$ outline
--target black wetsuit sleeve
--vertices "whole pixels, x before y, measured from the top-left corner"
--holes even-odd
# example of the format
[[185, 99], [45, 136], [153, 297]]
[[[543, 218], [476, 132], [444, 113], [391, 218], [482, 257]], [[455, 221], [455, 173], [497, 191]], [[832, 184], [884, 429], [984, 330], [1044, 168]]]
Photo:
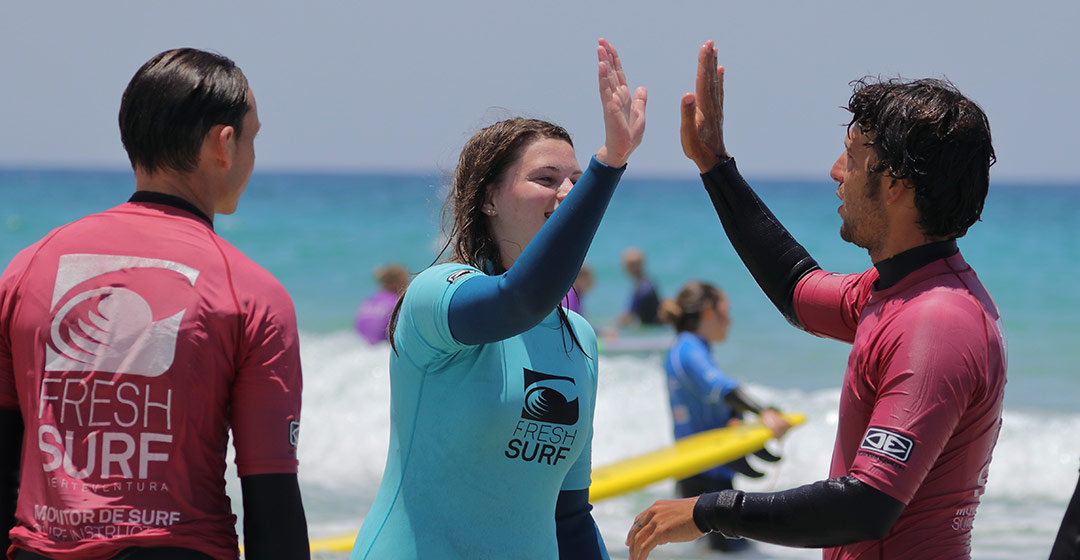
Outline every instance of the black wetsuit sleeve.
[[515, 263], [502, 275], [476, 277], [465, 283], [454, 293], [450, 302], [448, 318], [451, 334], [460, 343], [474, 345], [506, 339], [529, 330], [550, 314], [569, 291], [578, 273], [612, 195], [625, 168], [613, 168], [601, 163], [593, 157], [587, 169], [549, 219], [524, 249]]
[[767, 493], [746, 493], [735, 489], [701, 495], [694, 508], [693, 518], [698, 528], [704, 532], [718, 532], [732, 538], [742, 537], [792, 547], [824, 548], [883, 538], [904, 510], [904, 504], [848, 474], [781, 492]]
[[606, 557], [602, 551], [603, 544], [591, 513], [592, 505], [588, 502], [589, 489], [561, 491], [558, 498], [555, 515], [560, 560], [596, 560]]
[[764, 407], [763, 407], [747, 395], [737, 386], [726, 394], [724, 397], [725, 404], [730, 407], [739, 414], [749, 412], [760, 415]]
[[1048, 560], [1073, 560], [1080, 557], [1080, 482], [1079, 480], [1064, 515], [1052, 549]]
[[246, 560], [283, 559], [310, 559], [310, 548], [307, 530], [307, 525], [296, 474], [261, 474], [241, 477], [241, 486], [243, 499], [245, 556]]
[[820, 268], [816, 262], [782, 225], [741, 176], [736, 167], [734, 159], [728, 159], [701, 176], [719, 218], [734, 248], [763, 291], [791, 324], [802, 328], [795, 314], [793, 299], [795, 288], [801, 278], [812, 271]]
[[20, 451], [24, 428], [19, 411], [15, 410], [2, 410], [0, 414], [0, 553], [7, 550], [10, 545], [9, 531], [14, 527], [15, 521], [14, 517], [19, 485]]

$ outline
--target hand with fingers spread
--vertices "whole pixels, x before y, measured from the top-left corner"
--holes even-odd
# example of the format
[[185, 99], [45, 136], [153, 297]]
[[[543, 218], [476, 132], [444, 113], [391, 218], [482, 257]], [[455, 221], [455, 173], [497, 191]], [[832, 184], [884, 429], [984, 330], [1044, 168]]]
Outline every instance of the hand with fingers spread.
[[693, 510], [698, 498], [689, 498], [677, 500], [659, 500], [643, 512], [637, 516], [625, 542], [630, 549], [630, 560], [646, 560], [651, 550], [660, 545], [673, 542], [687, 542], [702, 537], [705, 533], [698, 529], [693, 519]]
[[631, 96], [618, 54], [613, 46], [607, 40], [600, 38], [597, 50], [599, 62], [599, 86], [601, 101], [603, 106], [606, 137], [604, 146], [599, 149], [596, 155], [598, 160], [608, 166], [618, 168], [625, 165], [631, 153], [640, 145], [645, 127], [645, 108], [647, 97], [646, 87], [638, 87]]
[[708, 40], [699, 51], [695, 93], [683, 94], [681, 108], [681, 142], [685, 155], [695, 162], [703, 174], [719, 163], [731, 157], [726, 150], [723, 137], [723, 107], [724, 91], [723, 86], [724, 68], [717, 65], [717, 51], [712, 40]]

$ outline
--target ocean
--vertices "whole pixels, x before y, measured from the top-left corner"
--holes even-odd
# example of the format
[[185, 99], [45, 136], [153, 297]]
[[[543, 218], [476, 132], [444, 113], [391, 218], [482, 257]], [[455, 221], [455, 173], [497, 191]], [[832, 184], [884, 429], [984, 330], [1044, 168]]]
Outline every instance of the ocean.
[[[416, 273], [430, 264], [443, 244], [438, 222], [445, 178], [436, 176], [263, 173], [257, 169], [235, 215], [216, 217], [216, 231], [278, 277], [294, 298], [300, 327], [305, 384], [299, 475], [312, 538], [358, 529], [379, 485], [388, 441], [388, 345], [368, 346], [351, 328], [357, 304], [376, 288], [371, 271], [378, 265], [397, 260]], [[993, 184], [982, 218], [958, 244], [1000, 307], [1009, 345], [1009, 371], [1003, 427], [973, 531], [973, 558], [996, 559], [1045, 558], [1076, 480], [1080, 459], [1080, 376], [1077, 371], [1080, 292], [1072, 283], [1053, 279], [1080, 277], [1080, 243], [1074, 214], [1080, 210], [1080, 185]], [[728, 341], [713, 350], [718, 363], [760, 401], [807, 414], [808, 422], [792, 431], [777, 448], [785, 459], [775, 466], [761, 465], [767, 476], [757, 481], [737, 480], [737, 487], [753, 491], [788, 488], [826, 478], [836, 426], [839, 391], [849, 346], [808, 335], [790, 327], [764, 297], [731, 248], [695, 173], [689, 168], [683, 177], [638, 177], [630, 168], [614, 197], [586, 260], [595, 271], [596, 285], [583, 299], [586, 316], [599, 331], [612, 323], [628, 299], [630, 285], [619, 266], [620, 252], [631, 244], [645, 250], [647, 271], [667, 298], [690, 278], [718, 283], [731, 296], [733, 324]], [[0, 261], [5, 263], [19, 250], [68, 220], [124, 202], [134, 187], [129, 171], [0, 170]], [[660, 351], [602, 353], [593, 452], [595, 466], [667, 445], [672, 437]], [[835, 187], [825, 175], [810, 180], [750, 180], [766, 203], [826, 270], [852, 273], [871, 266], [865, 252], [840, 240]], [[673, 496], [673, 484], [665, 481], [635, 493], [597, 503], [593, 512], [613, 559], [628, 557], [622, 542], [634, 516], [657, 499]], [[820, 558], [820, 551], [757, 545], [744, 558]], [[698, 559], [709, 557], [695, 544], [661, 546], [651, 557]], [[624, 337], [654, 343], [670, 334], [664, 328], [623, 333]], [[228, 488], [239, 511], [239, 484], [232, 470]], [[347, 558], [347, 554], [326, 554], [322, 558]]]

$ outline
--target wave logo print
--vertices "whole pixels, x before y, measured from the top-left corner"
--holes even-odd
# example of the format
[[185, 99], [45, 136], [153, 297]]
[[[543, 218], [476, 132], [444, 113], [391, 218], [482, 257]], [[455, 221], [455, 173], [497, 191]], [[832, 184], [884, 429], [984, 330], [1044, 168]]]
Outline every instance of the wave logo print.
[[579, 415], [578, 405], [579, 401], [577, 388], [573, 378], [551, 375], [523, 368], [525, 391], [525, 403], [520, 416], [524, 419], [556, 424], [573, 425], [577, 423]]
[[127, 277], [139, 273], [180, 275], [193, 287], [199, 271], [185, 265], [166, 260], [114, 255], [71, 254], [60, 256], [51, 307], [53, 316], [50, 329], [51, 345], [46, 347], [45, 371], [92, 371], [158, 377], [168, 370], [174, 359], [180, 324], [186, 308], [155, 322], [153, 308], [146, 298], [131, 288], [133, 283], [124, 282], [125, 288], [108, 278], [117, 272]]

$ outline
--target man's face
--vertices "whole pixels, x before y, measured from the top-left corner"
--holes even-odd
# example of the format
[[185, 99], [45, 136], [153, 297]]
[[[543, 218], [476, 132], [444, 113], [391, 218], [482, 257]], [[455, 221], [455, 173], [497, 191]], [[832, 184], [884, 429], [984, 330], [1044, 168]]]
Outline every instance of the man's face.
[[236, 210], [240, 196], [244, 191], [250, 179], [255, 161], [254, 140], [261, 126], [258, 116], [256, 101], [253, 92], [249, 89], [247, 95], [249, 109], [244, 118], [240, 134], [234, 136], [232, 142], [232, 165], [227, 174], [227, 184], [224, 191], [218, 199], [215, 209], [215, 213], [222, 214], [231, 214]]
[[874, 253], [884, 245], [889, 230], [881, 194], [882, 173], [873, 173], [869, 170], [876, 162], [876, 156], [871, 146], [867, 145], [868, 139], [857, 123], [849, 129], [845, 139], [845, 149], [832, 168], [830, 175], [832, 179], [838, 182], [837, 195], [842, 202], [838, 212], [842, 219], [840, 234], [842, 239]]

